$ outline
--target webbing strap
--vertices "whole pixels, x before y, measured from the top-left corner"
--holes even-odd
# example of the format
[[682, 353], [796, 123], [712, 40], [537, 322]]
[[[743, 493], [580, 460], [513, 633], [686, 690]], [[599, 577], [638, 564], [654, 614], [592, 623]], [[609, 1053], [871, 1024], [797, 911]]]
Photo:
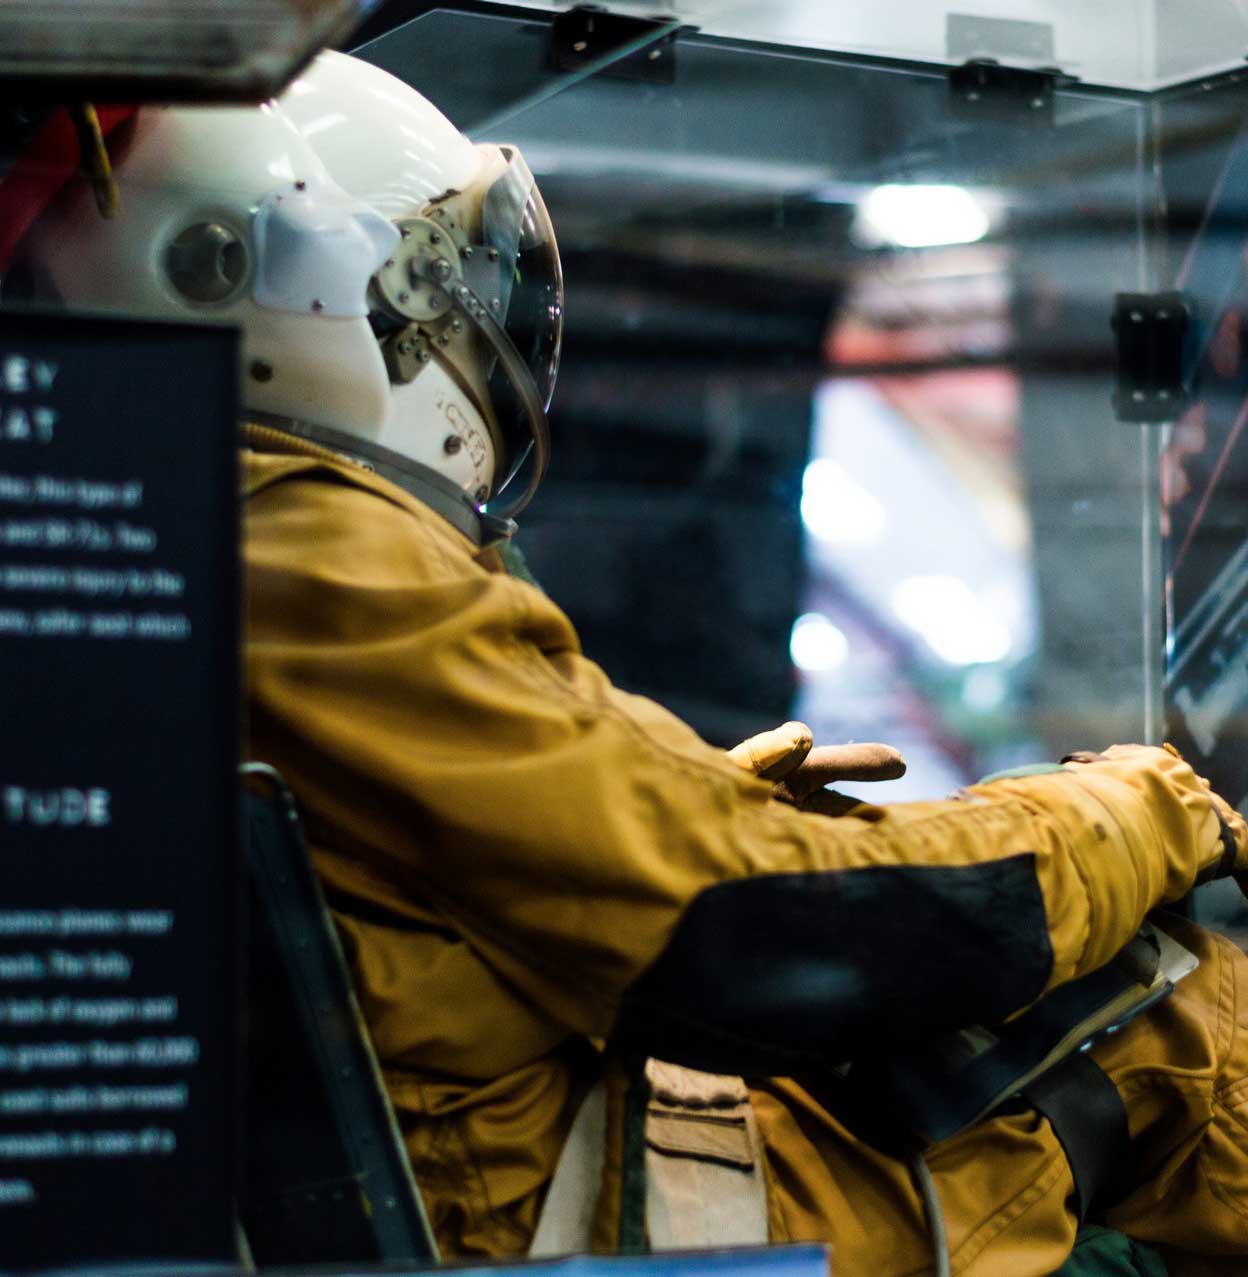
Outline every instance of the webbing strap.
[[1130, 1141], [1126, 1109], [1114, 1083], [1087, 1052], [1077, 1052], [1029, 1084], [1022, 1092], [1027, 1101], [1049, 1121], [1067, 1157], [1075, 1184], [1077, 1216], [1082, 1223], [1092, 1206], [1112, 1205], [1130, 1156]]
[[646, 1230], [646, 1182], [645, 1139], [646, 1115], [652, 1089], [645, 1071], [645, 1059], [634, 1059], [627, 1062], [628, 1079], [624, 1107], [624, 1142], [618, 1242], [618, 1253], [625, 1255], [639, 1255], [649, 1251]]
[[1234, 832], [1229, 822], [1215, 802], [1213, 809], [1219, 823], [1223, 853], [1219, 860], [1201, 872], [1195, 881], [1198, 886], [1214, 879], [1229, 877], [1235, 868], [1238, 857], [1238, 848]]

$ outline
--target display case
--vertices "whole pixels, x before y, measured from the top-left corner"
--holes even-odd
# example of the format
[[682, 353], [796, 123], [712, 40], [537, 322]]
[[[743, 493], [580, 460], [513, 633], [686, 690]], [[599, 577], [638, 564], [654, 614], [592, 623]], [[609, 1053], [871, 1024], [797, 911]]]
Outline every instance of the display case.
[[938, 796], [997, 768], [1116, 740], [1178, 739], [1225, 793], [1245, 799], [1245, 465], [1241, 316], [1248, 164], [1239, 136], [1247, 87], [1238, 69], [1248, 30], [1237, 6], [968, 4], [964, 6], [676, 3], [573, 10], [542, 5], [391, 4], [363, 35], [361, 54], [415, 84], [475, 138], [519, 143], [538, 177], [560, 236], [567, 286], [567, 339], [555, 404], [553, 470], [519, 538], [538, 577], [575, 618], [587, 648], [620, 682], [663, 699], [723, 744], [792, 714], [807, 719], [820, 739], [888, 739], [908, 756], [908, 777], [872, 792], [882, 797]]
[[[939, 799], [987, 774], [1112, 742], [1172, 740], [1214, 787], [1248, 814], [1248, 0], [613, 0], [597, 7], [492, 0], [272, 0], [257, 16], [210, 4], [195, 30], [217, 49], [222, 12], [283, 36], [282, 59], [257, 34], [208, 75], [162, 62], [175, 22], [124, 77], [96, 64], [43, 67], [30, 93], [45, 96], [72, 74], [102, 96], [154, 86], [181, 99], [244, 99], [276, 87], [346, 13], [373, 15], [347, 46], [422, 91], [474, 140], [518, 145], [537, 179], [558, 235], [567, 300], [550, 469], [514, 540], [535, 580], [571, 615], [585, 649], [623, 688], [653, 696], [724, 747], [799, 717], [820, 742], [885, 741], [905, 754], [902, 779], [845, 791], [877, 800]], [[0, 109], [1, 443], [7, 446], [0, 634], [11, 657], [14, 721], [47, 723], [11, 742], [10, 772], [34, 766], [45, 803], [130, 795], [138, 835], [126, 825], [98, 838], [93, 876], [49, 855], [0, 921], [7, 936], [72, 925], [135, 935], [136, 988], [150, 994], [81, 1013], [166, 1023], [179, 1032], [131, 1054], [99, 1053], [128, 1086], [130, 1067], [182, 1069], [164, 1089], [55, 1091], [37, 1074], [7, 1092], [9, 1159], [39, 1167], [0, 1185], [35, 1220], [7, 1259], [60, 1264], [145, 1253], [233, 1265], [236, 1206], [260, 1267], [432, 1260], [435, 1249], [350, 984], [351, 945], [341, 948], [282, 781], [262, 767], [277, 802], [248, 808], [253, 931], [245, 942], [234, 853], [239, 652], [234, 430], [239, 404], [275, 376], [264, 357], [240, 357], [236, 337], [260, 267], [247, 257], [261, 211], [290, 231], [294, 263], [308, 182], [236, 117], [230, 145], [197, 158], [169, 196], [141, 165], [126, 176], [133, 107], [28, 101]], [[70, 195], [115, 230], [119, 202], [140, 227], [102, 248], [79, 297], [57, 292], [46, 261], [61, 251]], [[60, 1227], [86, 1155], [134, 1158], [72, 1238]], [[1237, 886], [1205, 886], [1181, 907], [1248, 947], [1248, 915]], [[378, 359], [362, 281], [347, 306], [317, 287], [274, 308], [354, 319]], [[339, 208], [331, 199], [312, 210], [342, 234], [398, 242], [409, 226]], [[15, 6], [0, 52], [78, 8]], [[161, 1124], [99, 1131], [71, 1109], [93, 1103], [101, 1124], [110, 1103], [160, 1115]], [[36, 1068], [57, 1069], [68, 1032], [42, 1022], [24, 1047]], [[724, 1260], [738, 1271], [825, 1265], [822, 1251]], [[36, 961], [13, 967], [11, 991], [46, 1013]], [[236, 1015], [240, 950], [250, 944], [249, 1026]], [[95, 773], [61, 785], [74, 732]], [[129, 234], [146, 267], [131, 293], [119, 252]], [[27, 819], [27, 788], [4, 790], [8, 824]], [[23, 505], [81, 507], [88, 515], [28, 520]], [[115, 550], [128, 572], [93, 573], [92, 554]], [[308, 1112], [331, 1111], [329, 1159]], [[115, 3], [116, 30], [132, 42], [134, 13]], [[150, 324], [175, 295], [184, 324]], [[106, 915], [101, 902], [132, 892], [137, 908]], [[57, 828], [18, 848], [65, 847]], [[101, 955], [129, 979], [122, 942]], [[317, 1070], [297, 1089], [286, 1082], [308, 1058]], [[182, 1215], [162, 1209], [183, 1174]], [[171, 235], [168, 208], [180, 200], [188, 218]], [[249, 1082], [236, 1086], [234, 1055], [246, 1055]]]

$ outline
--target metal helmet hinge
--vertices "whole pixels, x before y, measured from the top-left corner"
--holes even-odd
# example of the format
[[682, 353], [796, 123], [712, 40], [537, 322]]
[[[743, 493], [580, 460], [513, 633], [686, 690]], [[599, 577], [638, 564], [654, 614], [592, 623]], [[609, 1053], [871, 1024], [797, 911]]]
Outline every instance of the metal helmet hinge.
[[498, 315], [501, 311], [502, 267], [498, 250], [466, 244], [462, 233], [437, 216], [443, 210], [435, 209], [431, 216], [404, 219], [396, 223], [402, 239], [375, 276], [374, 287], [385, 308], [400, 318], [427, 324], [446, 318], [452, 308], [453, 293], [464, 284]]

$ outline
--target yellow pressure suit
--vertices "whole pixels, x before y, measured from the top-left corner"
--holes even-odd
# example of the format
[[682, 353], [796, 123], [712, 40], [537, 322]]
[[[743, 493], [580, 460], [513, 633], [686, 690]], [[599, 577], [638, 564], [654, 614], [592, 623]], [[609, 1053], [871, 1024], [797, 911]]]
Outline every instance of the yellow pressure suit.
[[[250, 427], [243, 459], [250, 754], [281, 768], [303, 804], [312, 851], [347, 941], [359, 994], [440, 1245], [447, 1256], [523, 1254], [572, 1116], [598, 1065], [591, 1042], [617, 1035], [696, 1066], [758, 1078], [802, 1075], [845, 1056], [857, 1037], [1002, 1019], [1056, 985], [1102, 966], [1130, 939], [1149, 909], [1182, 896], [1224, 851], [1209, 795], [1183, 762], [1157, 750], [970, 789], [959, 800], [902, 805], [833, 820], [796, 811], [655, 703], [620, 691], [581, 652], [569, 619], [541, 592], [513, 578], [418, 500], [354, 464], [268, 428]], [[1248, 1253], [1248, 963], [1225, 942], [1185, 927], [1202, 965], [1169, 1000], [1096, 1052], [1125, 1099], [1138, 1155], [1138, 1185], [1109, 1221], [1138, 1237], [1210, 1253]], [[793, 1081], [750, 1081], [765, 1153], [772, 1238], [830, 1241], [839, 1277], [922, 1273], [931, 1262], [921, 1205], [904, 1167], [854, 1140]], [[1028, 1111], [984, 1122], [927, 1155], [946, 1216], [955, 1273], [1040, 1275], [1060, 1266], [1074, 1237], [1070, 1168], [1046, 1120]]]

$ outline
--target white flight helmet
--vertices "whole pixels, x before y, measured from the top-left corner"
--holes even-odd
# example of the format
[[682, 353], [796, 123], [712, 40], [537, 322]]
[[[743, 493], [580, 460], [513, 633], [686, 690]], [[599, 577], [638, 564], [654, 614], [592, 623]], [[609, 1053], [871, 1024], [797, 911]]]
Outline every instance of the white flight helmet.
[[431, 468], [479, 505], [497, 494], [533, 446], [529, 483], [505, 514], [527, 505], [545, 469], [549, 444], [545, 416], [557, 368], [564, 301], [557, 248], [545, 207], [522, 157], [512, 148], [474, 145], [416, 91], [384, 71], [344, 54], [321, 54], [278, 100], [257, 108], [165, 108], [141, 110], [114, 157], [121, 211], [109, 221], [96, 214], [88, 182], [72, 182], [28, 234], [21, 254], [67, 305], [139, 315], [236, 323], [243, 327], [245, 404], [250, 411], [372, 464], [390, 478]]

